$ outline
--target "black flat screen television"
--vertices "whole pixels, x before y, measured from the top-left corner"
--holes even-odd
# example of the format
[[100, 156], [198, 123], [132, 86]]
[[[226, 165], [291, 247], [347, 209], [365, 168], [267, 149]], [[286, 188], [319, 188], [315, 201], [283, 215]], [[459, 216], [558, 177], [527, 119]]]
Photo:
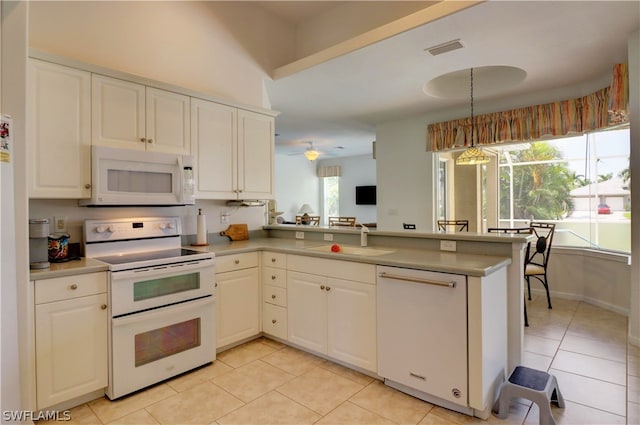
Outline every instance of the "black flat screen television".
[[355, 186], [356, 196], [356, 205], [376, 205], [376, 186], [372, 185], [372, 186]]

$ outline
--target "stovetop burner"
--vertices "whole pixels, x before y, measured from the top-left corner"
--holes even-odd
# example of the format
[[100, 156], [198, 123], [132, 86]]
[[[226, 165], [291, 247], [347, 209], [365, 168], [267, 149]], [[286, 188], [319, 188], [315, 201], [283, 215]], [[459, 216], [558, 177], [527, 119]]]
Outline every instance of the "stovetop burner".
[[181, 248], [172, 249], [132, 253], [127, 253], [115, 255], [111, 255], [102, 257], [93, 258], [111, 265], [120, 265], [124, 264], [145, 262], [159, 260], [165, 260], [169, 259], [174, 260], [188, 260], [190, 256], [201, 254], [204, 252]]

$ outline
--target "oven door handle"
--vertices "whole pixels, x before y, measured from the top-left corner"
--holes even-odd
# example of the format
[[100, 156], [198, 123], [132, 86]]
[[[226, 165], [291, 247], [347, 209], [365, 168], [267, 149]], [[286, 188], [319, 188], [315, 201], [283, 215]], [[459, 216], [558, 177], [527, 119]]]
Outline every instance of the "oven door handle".
[[163, 265], [132, 270], [115, 271], [111, 272], [112, 280], [123, 280], [132, 278], [136, 279], [142, 276], [149, 277], [153, 277], [161, 275], [174, 274], [181, 274], [192, 273], [196, 271], [205, 269], [213, 266], [214, 264], [213, 260], [200, 260], [195, 262]]
[[113, 318], [112, 323], [113, 327], [125, 326], [131, 324], [136, 323], [142, 320], [146, 320], [165, 317], [167, 311], [171, 309], [171, 313], [175, 313], [184, 312], [215, 303], [215, 298], [209, 295], [199, 299], [194, 300], [155, 309], [139, 313], [135, 313], [122, 317]]

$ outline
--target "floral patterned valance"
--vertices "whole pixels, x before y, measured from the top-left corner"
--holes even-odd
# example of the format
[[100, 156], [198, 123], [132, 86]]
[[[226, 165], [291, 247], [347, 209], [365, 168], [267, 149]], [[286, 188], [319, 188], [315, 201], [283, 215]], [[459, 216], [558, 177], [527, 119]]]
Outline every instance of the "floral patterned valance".
[[[519, 142], [534, 141], [546, 137], [558, 137], [602, 129], [612, 125], [628, 122], [628, 64], [617, 64], [614, 68], [611, 86], [602, 89], [583, 97], [482, 115], [474, 117], [475, 133], [474, 145], [489, 145], [510, 142]], [[427, 128], [427, 151], [438, 151], [471, 146], [471, 118], [467, 118], [431, 124]]]

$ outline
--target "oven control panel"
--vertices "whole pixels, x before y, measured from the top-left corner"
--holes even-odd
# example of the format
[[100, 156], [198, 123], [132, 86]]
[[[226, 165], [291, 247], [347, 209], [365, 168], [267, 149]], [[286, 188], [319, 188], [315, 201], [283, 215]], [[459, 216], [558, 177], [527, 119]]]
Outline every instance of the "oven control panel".
[[84, 231], [84, 238], [86, 243], [97, 242], [158, 238], [181, 235], [181, 222], [179, 217], [146, 217], [142, 218], [114, 219], [98, 220], [85, 220]]

